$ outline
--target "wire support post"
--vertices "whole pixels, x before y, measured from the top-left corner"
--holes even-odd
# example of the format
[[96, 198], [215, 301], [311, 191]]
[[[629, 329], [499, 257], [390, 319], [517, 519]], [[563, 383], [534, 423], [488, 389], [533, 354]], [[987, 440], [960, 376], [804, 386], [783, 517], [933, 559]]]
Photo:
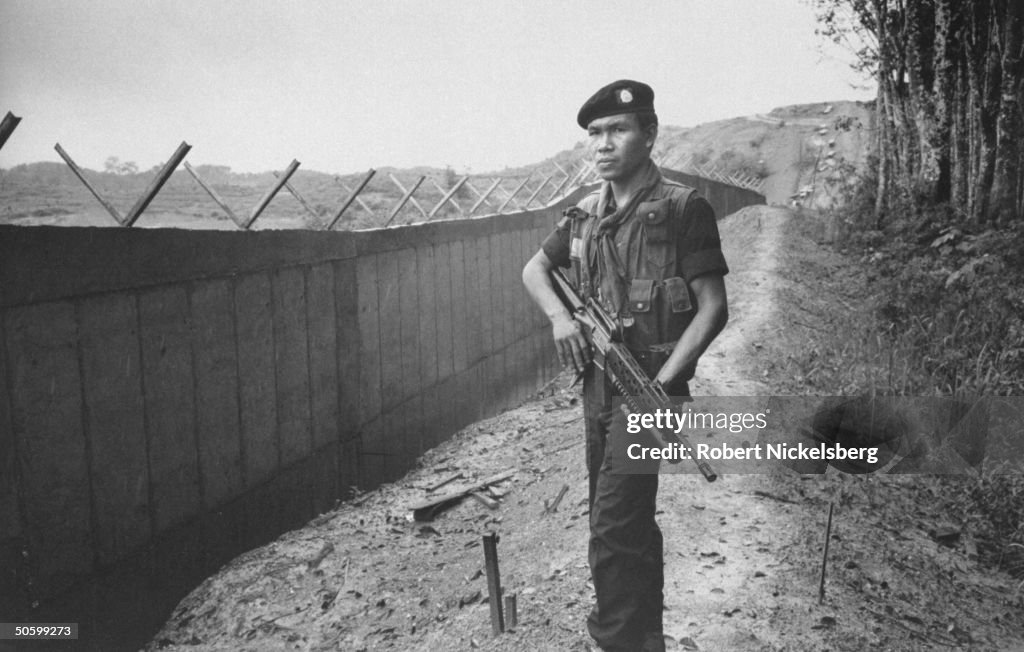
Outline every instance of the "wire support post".
[[123, 225], [125, 221], [124, 218], [117, 209], [104, 198], [99, 192], [89, 181], [82, 170], [58, 142], [55, 145], [55, 150], [77, 177], [90, 192], [119, 225]]
[[20, 122], [22, 118], [14, 115], [12, 112], [8, 111], [0, 124], [0, 149], [2, 149], [8, 139]]
[[483, 546], [485, 558], [485, 565], [489, 596], [488, 595], [492, 629], [493, 636], [499, 636], [505, 629], [500, 578], [498, 563], [497, 546], [499, 538], [496, 532], [483, 536]]
[[276, 181], [253, 209], [248, 218], [245, 219], [240, 226], [244, 229], [248, 230], [294, 173], [298, 168], [301, 162], [293, 159], [282, 175], [278, 176]]
[[184, 167], [200, 186], [232, 221], [241, 228], [242, 221], [212, 187], [212, 185], [208, 184], [186, 160]]
[[125, 218], [124, 226], [133, 226], [165, 184], [171, 177], [176, 169], [191, 149], [191, 145], [182, 141], [171, 157], [164, 165], [136, 203], [130, 210]]
[[825, 585], [827, 562], [829, 551], [829, 547], [833, 522], [834, 503], [830, 501], [826, 529], [824, 547], [821, 565], [818, 601], [819, 605], [823, 603], [825, 596]]
[[341, 219], [347, 209], [355, 202], [359, 195], [365, 188], [376, 173], [375, 169], [371, 168], [360, 181], [356, 188], [350, 193], [336, 214], [325, 226], [324, 230], [332, 230], [337, 222]]

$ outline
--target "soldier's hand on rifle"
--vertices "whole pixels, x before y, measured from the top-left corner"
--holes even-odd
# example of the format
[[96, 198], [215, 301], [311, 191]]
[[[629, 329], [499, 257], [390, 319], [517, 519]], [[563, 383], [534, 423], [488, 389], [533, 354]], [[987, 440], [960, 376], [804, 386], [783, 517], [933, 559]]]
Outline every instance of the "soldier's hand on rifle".
[[553, 335], [560, 362], [565, 367], [571, 367], [578, 373], [582, 373], [592, 357], [589, 345], [581, 330], [579, 323], [567, 315], [552, 319]]

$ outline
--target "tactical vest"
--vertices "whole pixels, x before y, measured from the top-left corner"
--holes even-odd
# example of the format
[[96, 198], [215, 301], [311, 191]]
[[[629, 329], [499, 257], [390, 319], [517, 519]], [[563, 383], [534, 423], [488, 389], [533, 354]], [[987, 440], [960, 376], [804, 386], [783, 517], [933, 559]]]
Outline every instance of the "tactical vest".
[[[601, 255], [597, 240], [599, 191], [587, 196], [574, 208], [565, 213], [570, 219], [570, 253], [573, 281], [584, 297], [595, 297], [620, 324], [624, 342], [648, 373], [653, 376], [664, 362], [693, 318], [696, 302], [687, 282], [679, 273], [678, 242], [683, 225], [683, 210], [695, 189], [662, 180], [654, 196], [664, 195], [638, 204], [636, 212], [620, 225], [614, 237], [621, 267], [606, 264], [605, 278], [597, 278], [596, 256]], [[691, 369], [681, 374], [688, 379], [693, 374]], [[616, 306], [612, 298], [617, 296], [621, 298]]]

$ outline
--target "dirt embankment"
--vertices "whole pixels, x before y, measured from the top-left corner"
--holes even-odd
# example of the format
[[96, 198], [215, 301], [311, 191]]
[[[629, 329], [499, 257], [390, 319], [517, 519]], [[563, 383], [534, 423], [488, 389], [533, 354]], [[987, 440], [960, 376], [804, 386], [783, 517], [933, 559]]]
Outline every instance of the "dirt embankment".
[[[587, 517], [581, 410], [575, 391], [555, 386], [539, 398], [491, 420], [476, 424], [426, 455], [411, 474], [233, 561], [183, 600], [148, 650], [591, 650], [584, 622], [593, 598], [586, 561]], [[930, 533], [940, 517], [928, 510], [928, 488], [912, 478], [853, 477], [831, 472], [823, 476], [726, 476], [710, 485], [694, 474], [662, 477], [659, 517], [666, 541], [666, 636], [669, 649], [710, 650], [1020, 650], [1024, 632], [1021, 590], [1008, 578], [982, 569], [967, 546], [938, 542]], [[792, 343], [798, 328], [835, 328], [851, 317], [849, 302], [836, 303], [838, 260], [804, 236], [796, 217], [787, 209], [753, 206], [725, 219], [720, 225], [729, 265], [730, 325], [702, 360], [695, 395], [756, 395], [778, 390], [765, 344], [785, 329]], [[424, 523], [412, 522], [408, 508], [449, 476], [461, 475], [435, 494], [508, 468], [517, 472], [489, 495], [499, 503], [496, 510], [469, 499]], [[504, 592], [517, 594], [519, 627], [496, 638], [491, 635], [480, 535], [496, 531]], [[819, 573], [828, 504], [836, 507], [824, 601], [819, 604]], [[545, 510], [565, 486], [567, 490], [556, 510]]]

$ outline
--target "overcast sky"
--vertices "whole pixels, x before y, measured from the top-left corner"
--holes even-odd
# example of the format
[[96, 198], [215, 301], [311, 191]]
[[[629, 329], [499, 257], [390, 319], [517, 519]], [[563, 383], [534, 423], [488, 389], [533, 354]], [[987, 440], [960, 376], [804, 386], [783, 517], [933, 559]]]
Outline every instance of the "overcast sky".
[[0, 153], [0, 168], [40, 160], [59, 160], [52, 146], [58, 141], [81, 165], [98, 169], [110, 155], [146, 169], [166, 159], [183, 139], [192, 145], [189, 162], [225, 164], [237, 171], [281, 170], [295, 157], [305, 169], [344, 173], [382, 166], [449, 165], [460, 171], [484, 172], [539, 161], [580, 141], [584, 132], [574, 124], [579, 105], [599, 87], [618, 78], [642, 79], [654, 88], [661, 123], [682, 126], [771, 110], [782, 105], [844, 99], [870, 100], [875, 94], [835, 56], [822, 56], [811, 9], [804, 0], [568, 0], [275, 1], [261, 0], [0, 0], [0, 114], [9, 110], [24, 119]]

